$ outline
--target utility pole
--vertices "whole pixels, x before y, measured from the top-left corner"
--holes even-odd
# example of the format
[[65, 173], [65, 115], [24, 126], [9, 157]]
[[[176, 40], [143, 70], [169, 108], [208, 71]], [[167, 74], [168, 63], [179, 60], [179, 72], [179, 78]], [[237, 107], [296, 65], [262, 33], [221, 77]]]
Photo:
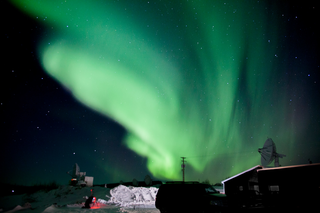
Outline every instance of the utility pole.
[[184, 160], [187, 158], [185, 157], [181, 157], [182, 159], [182, 166], [181, 164], [183, 175], [183, 182], [185, 182], [185, 172], [184, 174], [185, 170], [185, 162], [188, 162]]

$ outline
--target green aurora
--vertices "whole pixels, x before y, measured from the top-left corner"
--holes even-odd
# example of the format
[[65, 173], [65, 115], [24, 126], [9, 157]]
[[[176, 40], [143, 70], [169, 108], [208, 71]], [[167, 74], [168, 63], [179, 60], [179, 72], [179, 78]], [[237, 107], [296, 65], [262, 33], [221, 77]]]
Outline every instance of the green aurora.
[[15, 5], [46, 26], [46, 34], [40, 42], [38, 53], [45, 71], [69, 90], [76, 99], [85, 105], [115, 120], [127, 130], [127, 135], [124, 139], [124, 144], [130, 149], [147, 159], [147, 167], [156, 178], [181, 179], [180, 157], [187, 157], [187, 170], [191, 172], [187, 179], [194, 179], [213, 170], [223, 178], [252, 167], [260, 163], [260, 156], [257, 151], [268, 137], [272, 138], [278, 146], [278, 151], [289, 156], [294, 154], [295, 137], [299, 135], [301, 130], [295, 127], [295, 120], [284, 83], [279, 83], [282, 73], [278, 71], [284, 69], [278, 58], [282, 53], [279, 47], [279, 36], [285, 29], [279, 20], [277, 5], [267, 4], [263, 1], [215, 1], [204, 3], [210, 1], [136, 1], [89, 1], [25, 1], [11, 0]]

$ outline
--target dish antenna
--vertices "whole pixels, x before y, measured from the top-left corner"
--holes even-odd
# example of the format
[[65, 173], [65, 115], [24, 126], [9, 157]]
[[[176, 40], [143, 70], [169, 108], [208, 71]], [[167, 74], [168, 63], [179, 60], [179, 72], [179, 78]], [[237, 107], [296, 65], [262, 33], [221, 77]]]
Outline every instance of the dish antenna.
[[80, 168], [76, 162], [73, 168], [73, 169], [66, 173], [68, 174], [72, 177], [72, 181], [74, 181], [80, 185], [85, 185], [85, 180], [86, 172], [80, 172]]
[[81, 176], [85, 175], [85, 172], [80, 172], [80, 168], [76, 162], [72, 170], [68, 171], [67, 174], [68, 174], [73, 178], [79, 178], [77, 177]]
[[279, 158], [287, 157], [285, 156], [287, 155], [277, 153], [276, 150], [276, 146], [272, 139], [270, 138], [268, 138], [265, 142], [263, 148], [259, 148], [258, 151], [261, 155], [261, 163], [263, 167], [267, 167], [274, 159], [274, 165], [275, 167], [279, 167]]

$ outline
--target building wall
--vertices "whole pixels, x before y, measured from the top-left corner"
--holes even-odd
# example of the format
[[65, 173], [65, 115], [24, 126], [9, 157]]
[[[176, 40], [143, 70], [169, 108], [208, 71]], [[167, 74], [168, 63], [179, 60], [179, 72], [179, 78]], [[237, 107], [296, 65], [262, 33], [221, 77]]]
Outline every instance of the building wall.
[[263, 203], [264, 206], [283, 207], [293, 206], [293, 208], [300, 207], [297, 205], [304, 205], [313, 206], [319, 203], [320, 197], [320, 164], [306, 164], [308, 165], [303, 165], [269, 168], [263, 168], [258, 166], [223, 181], [225, 194], [228, 196], [233, 205], [244, 207], [245, 206], [253, 206], [259, 203]]
[[85, 181], [87, 186], [92, 187], [93, 185], [93, 181], [94, 177], [85, 176]]
[[257, 169], [260, 189], [269, 205], [276, 203], [279, 203], [291, 205], [296, 202], [301, 203], [309, 203], [316, 202], [313, 200], [320, 200], [320, 164], [305, 164], [307, 165], [302, 165], [283, 167], [270, 168], [258, 170]]
[[254, 169], [234, 178], [229, 180], [225, 182], [224, 183], [225, 194], [229, 195], [230, 196], [238, 194], [243, 192], [252, 191], [259, 191], [258, 181], [258, 177], [256, 169]]

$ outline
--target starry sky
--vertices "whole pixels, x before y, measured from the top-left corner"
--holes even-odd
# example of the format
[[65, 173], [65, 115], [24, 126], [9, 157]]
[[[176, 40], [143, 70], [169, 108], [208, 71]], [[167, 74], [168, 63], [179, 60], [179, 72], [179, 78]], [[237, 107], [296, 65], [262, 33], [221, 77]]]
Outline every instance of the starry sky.
[[314, 1], [305, 1], [299, 4], [291, 1], [219, 1], [182, 0], [176, 1], [131, 1], [127, 0], [111, 1], [103, 0], [91, 2], [83, 1], [29, 1], [13, 0], [3, 2], [2, 13], [4, 24], [2, 32], [3, 59], [4, 67], [1, 71], [1, 99], [0, 111], [2, 142], [0, 154], [1, 175], [0, 182], [23, 184], [47, 183], [53, 181], [66, 185], [70, 178], [66, 173], [77, 163], [82, 171], [95, 178], [94, 183], [99, 184], [123, 181], [142, 180], [148, 174], [155, 180], [182, 180], [181, 157], [186, 157], [186, 180], [218, 182], [261, 163], [258, 151], [269, 137], [273, 139], [279, 153], [287, 155], [279, 161], [282, 166], [290, 165], [320, 162], [320, 126], [318, 30], [319, 10]]

